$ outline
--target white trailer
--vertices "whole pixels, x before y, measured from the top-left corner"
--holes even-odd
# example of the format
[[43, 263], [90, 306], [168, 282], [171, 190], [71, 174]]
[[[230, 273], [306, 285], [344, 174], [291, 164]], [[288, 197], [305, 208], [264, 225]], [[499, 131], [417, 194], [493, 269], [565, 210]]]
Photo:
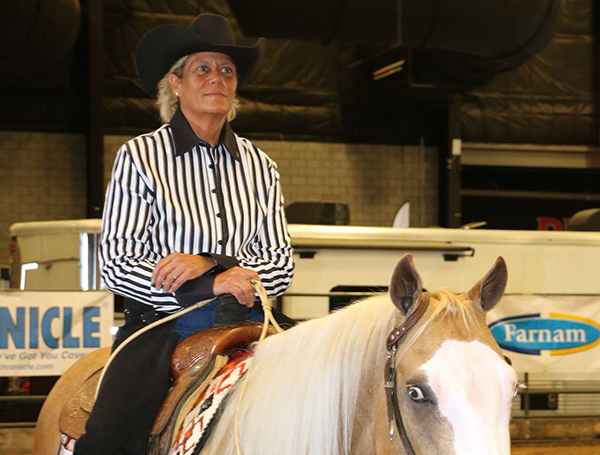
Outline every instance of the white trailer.
[[[528, 231], [491, 230], [480, 229], [470, 230], [435, 228], [396, 228], [303, 225], [290, 224], [289, 229], [293, 244], [296, 267], [293, 283], [288, 293], [326, 293], [341, 285], [364, 286], [387, 286], [397, 260], [406, 252], [412, 253], [426, 287], [432, 290], [441, 287], [448, 287], [457, 291], [467, 289], [489, 269], [497, 256], [504, 256], [509, 268], [508, 294], [523, 294], [600, 295], [600, 232]], [[25, 290], [86, 290], [99, 289], [97, 254], [100, 219], [73, 220], [17, 223], [10, 227], [10, 236], [16, 238], [20, 249], [21, 263], [25, 270]], [[317, 304], [308, 304], [289, 307], [295, 316], [305, 318], [325, 315], [328, 309]]]
[[[499, 255], [507, 261], [509, 276], [507, 294], [600, 295], [600, 232], [473, 230], [434, 228], [406, 228], [290, 225], [290, 232], [294, 246], [296, 269], [293, 282], [288, 294], [327, 293], [337, 286], [387, 286], [394, 267], [403, 253], [412, 253], [425, 287], [432, 291], [443, 286], [456, 291], [466, 291], [485, 274]], [[284, 307], [292, 317], [303, 319], [321, 316], [328, 312], [327, 299], [320, 298], [313, 301], [291, 302]]]

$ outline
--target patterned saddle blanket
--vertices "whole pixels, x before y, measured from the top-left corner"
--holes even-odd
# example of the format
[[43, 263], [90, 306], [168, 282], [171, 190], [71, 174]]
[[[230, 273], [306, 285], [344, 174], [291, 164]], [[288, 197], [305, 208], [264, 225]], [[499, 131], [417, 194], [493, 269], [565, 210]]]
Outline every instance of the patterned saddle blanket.
[[199, 453], [208, 439], [222, 409], [228, 400], [229, 394], [233, 387], [244, 375], [251, 361], [251, 355], [247, 353], [233, 354], [232, 359], [227, 362], [210, 381], [208, 388], [200, 387], [189, 396], [178, 413], [170, 433], [171, 437], [161, 441], [162, 451], [153, 453], [168, 453], [163, 448], [169, 448], [168, 452], [177, 455], [194, 455]]

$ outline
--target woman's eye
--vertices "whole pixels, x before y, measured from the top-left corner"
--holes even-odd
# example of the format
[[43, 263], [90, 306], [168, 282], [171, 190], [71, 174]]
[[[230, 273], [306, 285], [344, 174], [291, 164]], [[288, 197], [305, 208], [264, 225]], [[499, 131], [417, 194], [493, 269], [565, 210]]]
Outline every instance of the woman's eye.
[[199, 71], [204, 72], [208, 71], [208, 66], [206, 65], [201, 65], [196, 69]]
[[223, 67], [222, 69], [221, 67], [221, 72], [224, 73], [230, 74], [233, 73], [233, 68], [229, 67]]
[[407, 390], [409, 397], [414, 401], [421, 401], [425, 400], [425, 397], [422, 391], [419, 387], [414, 386], [410, 386]]

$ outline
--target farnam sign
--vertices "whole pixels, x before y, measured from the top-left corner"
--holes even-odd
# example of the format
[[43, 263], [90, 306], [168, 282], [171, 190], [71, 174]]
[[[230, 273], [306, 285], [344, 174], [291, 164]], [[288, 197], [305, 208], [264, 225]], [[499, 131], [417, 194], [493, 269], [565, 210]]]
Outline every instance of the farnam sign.
[[496, 308], [487, 315], [487, 322], [492, 334], [500, 346], [510, 357], [518, 372], [551, 372], [563, 374], [600, 373], [600, 296], [546, 295], [506, 295]]
[[551, 313], [547, 319], [538, 313], [508, 317], [496, 321], [489, 326], [494, 337], [502, 348], [509, 351], [532, 355], [540, 355], [542, 351], [550, 351], [550, 355], [563, 355], [588, 350], [600, 344], [600, 325], [589, 319], [572, 315]]

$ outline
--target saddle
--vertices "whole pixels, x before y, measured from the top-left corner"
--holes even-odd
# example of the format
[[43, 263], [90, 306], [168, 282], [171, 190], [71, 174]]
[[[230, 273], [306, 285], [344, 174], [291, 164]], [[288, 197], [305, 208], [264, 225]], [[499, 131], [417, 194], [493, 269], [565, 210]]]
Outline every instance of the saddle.
[[[177, 345], [173, 352], [170, 365], [173, 382], [170, 392], [165, 399], [155, 420], [150, 435], [152, 450], [148, 453], [159, 453], [170, 438], [170, 427], [175, 427], [177, 416], [192, 392], [196, 395], [226, 362], [226, 357], [236, 352], [248, 351], [251, 343], [258, 341], [262, 330], [262, 323], [245, 323], [236, 326], [214, 327], [194, 334]], [[62, 434], [78, 440], [85, 431], [85, 424], [93, 407], [97, 386], [104, 366], [103, 362], [84, 382], [64, 406], [59, 417], [59, 428]], [[276, 333], [270, 329], [268, 335]]]

